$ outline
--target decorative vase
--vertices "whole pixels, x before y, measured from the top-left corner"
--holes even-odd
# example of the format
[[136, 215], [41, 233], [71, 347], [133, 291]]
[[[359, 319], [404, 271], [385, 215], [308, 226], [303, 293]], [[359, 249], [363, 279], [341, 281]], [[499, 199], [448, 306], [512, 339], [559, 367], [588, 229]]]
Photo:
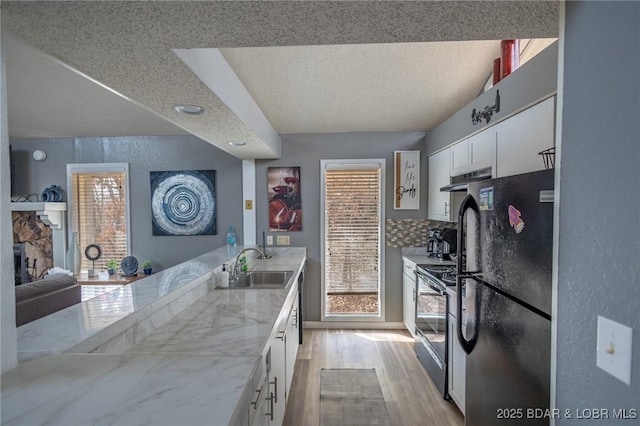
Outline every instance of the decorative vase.
[[77, 234], [79, 233], [73, 231], [71, 240], [68, 246], [68, 249], [65, 258], [66, 268], [70, 270], [74, 275], [78, 275], [80, 273], [81, 263], [81, 257]]
[[82, 258], [81, 259], [80, 247], [78, 239], [78, 232], [73, 232], [72, 240], [73, 254], [73, 271], [74, 275], [80, 274]]
[[519, 56], [520, 52], [519, 47], [519, 39], [510, 39], [506, 40], [501, 40], [501, 79], [503, 79], [509, 75], [519, 67]]

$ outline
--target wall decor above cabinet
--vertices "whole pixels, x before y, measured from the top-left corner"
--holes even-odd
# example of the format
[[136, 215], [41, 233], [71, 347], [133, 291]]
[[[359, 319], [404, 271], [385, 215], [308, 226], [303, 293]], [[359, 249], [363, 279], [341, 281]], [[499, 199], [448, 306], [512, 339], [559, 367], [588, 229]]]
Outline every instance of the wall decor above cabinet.
[[482, 110], [477, 110], [474, 108], [471, 115], [472, 122], [474, 126], [481, 123], [484, 118], [486, 124], [489, 123], [493, 114], [500, 111], [500, 97], [499, 90], [496, 90], [495, 104], [491, 106], [487, 106]]

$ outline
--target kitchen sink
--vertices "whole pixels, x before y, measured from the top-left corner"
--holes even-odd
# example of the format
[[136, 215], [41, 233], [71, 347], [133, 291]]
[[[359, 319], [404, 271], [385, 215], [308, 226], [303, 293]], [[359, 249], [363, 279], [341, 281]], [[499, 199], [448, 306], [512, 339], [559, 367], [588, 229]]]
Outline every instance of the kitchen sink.
[[230, 281], [229, 286], [225, 289], [272, 289], [285, 288], [287, 285], [294, 271], [251, 271], [245, 274], [241, 274], [239, 278], [235, 281]]

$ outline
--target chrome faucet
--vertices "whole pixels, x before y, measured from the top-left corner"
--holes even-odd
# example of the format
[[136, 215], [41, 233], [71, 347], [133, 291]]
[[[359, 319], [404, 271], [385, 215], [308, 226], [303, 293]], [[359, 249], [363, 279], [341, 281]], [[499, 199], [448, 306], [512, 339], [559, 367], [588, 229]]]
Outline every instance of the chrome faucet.
[[255, 251], [259, 253], [262, 257], [264, 259], [265, 257], [264, 252], [256, 248], [245, 248], [239, 253], [234, 262], [230, 275], [230, 280], [233, 281], [237, 280], [239, 278], [240, 274], [239, 268], [241, 263], [239, 261], [243, 254], [249, 251]]

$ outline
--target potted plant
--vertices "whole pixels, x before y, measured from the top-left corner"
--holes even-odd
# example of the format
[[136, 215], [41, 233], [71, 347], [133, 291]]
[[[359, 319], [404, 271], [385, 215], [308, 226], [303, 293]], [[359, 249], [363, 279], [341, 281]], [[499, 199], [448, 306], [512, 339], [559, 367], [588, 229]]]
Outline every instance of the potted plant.
[[118, 267], [118, 264], [116, 260], [112, 259], [108, 261], [106, 265], [107, 267], [107, 271], [109, 275], [113, 275], [115, 274]]
[[144, 260], [142, 264], [142, 267], [145, 275], [150, 275], [152, 272], [152, 262], [149, 260]]

